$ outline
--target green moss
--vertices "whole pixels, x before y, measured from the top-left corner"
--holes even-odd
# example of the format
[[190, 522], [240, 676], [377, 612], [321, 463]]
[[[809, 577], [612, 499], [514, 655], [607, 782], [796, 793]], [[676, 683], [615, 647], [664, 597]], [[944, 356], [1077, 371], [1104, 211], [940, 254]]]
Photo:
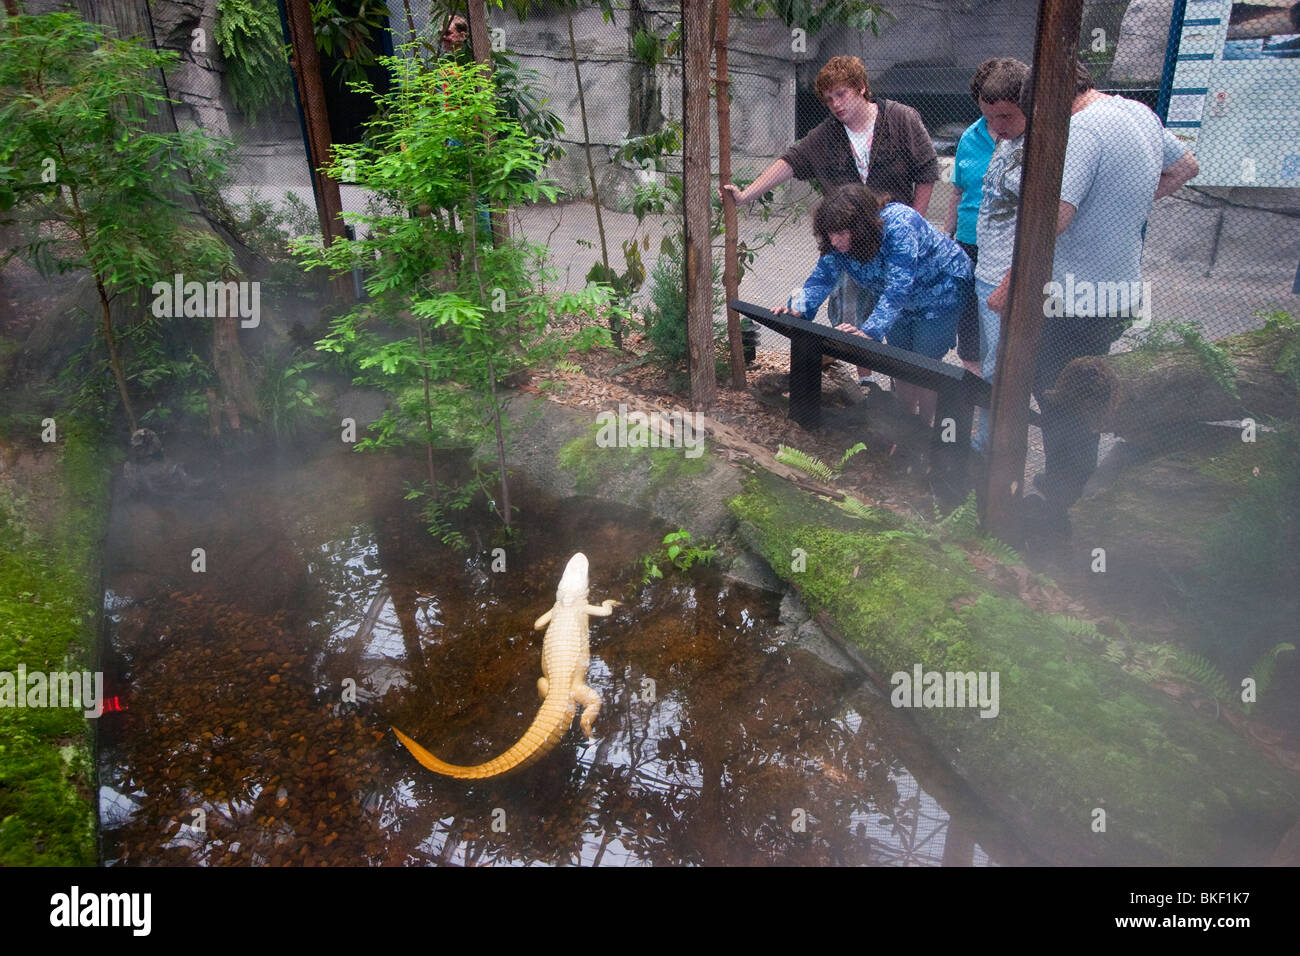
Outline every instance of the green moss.
[[[107, 516], [105, 455], [74, 429], [63, 440], [58, 518], [46, 527], [34, 528], [15, 501], [0, 502], [0, 524], [8, 530], [0, 545], [0, 670], [13, 672], [21, 662], [30, 670], [94, 670], [99, 600], [99, 545]], [[92, 865], [96, 862], [92, 748], [94, 732], [80, 710], [61, 708], [31, 709], [1, 708], [0, 713], [0, 865]]]
[[[1067, 622], [1033, 611], [1017, 600], [994, 594], [959, 552], [932, 536], [887, 533], [900, 522], [883, 514], [864, 522], [765, 474], [748, 480], [745, 492], [729, 503], [746, 537], [778, 573], [797, 586], [812, 611], [826, 611], [838, 632], [860, 649], [874, 673], [885, 676], [914, 669], [998, 672], [1001, 710], [995, 719], [981, 718], [977, 709], [913, 708], [911, 715], [987, 802], [1020, 820], [1032, 837], [1082, 860], [1138, 863], [1210, 863], [1225, 859], [1227, 834], [1243, 828], [1264, 832], [1275, 842], [1300, 809], [1294, 780], [1271, 767], [1224, 729], [1193, 714], [1104, 658], [1100, 648], [1070, 634]], [[1104, 807], [1111, 822], [1106, 833], [1091, 832], [1092, 811]], [[792, 550], [806, 551], [804, 572], [792, 569]]]
[[594, 494], [612, 480], [631, 477], [648, 468], [649, 481], [644, 493], [649, 496], [680, 479], [686, 479], [706, 473], [712, 465], [706, 444], [696, 458], [687, 457], [684, 449], [671, 447], [600, 447], [595, 442], [601, 426], [593, 426], [588, 433], [572, 440], [562, 447], [558, 456], [559, 464], [574, 475], [576, 490], [581, 494]]

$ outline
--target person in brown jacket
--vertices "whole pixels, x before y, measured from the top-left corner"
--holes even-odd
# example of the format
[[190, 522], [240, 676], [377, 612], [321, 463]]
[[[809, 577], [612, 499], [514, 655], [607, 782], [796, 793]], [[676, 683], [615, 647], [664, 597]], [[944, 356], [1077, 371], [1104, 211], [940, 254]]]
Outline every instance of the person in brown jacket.
[[[722, 184], [720, 192], [730, 192], [738, 204], [745, 204], [793, 178], [815, 182], [827, 195], [839, 186], [852, 183], [865, 184], [887, 201], [908, 204], [924, 217], [939, 170], [937, 156], [930, 137], [915, 108], [872, 95], [865, 68], [858, 57], [836, 55], [825, 64], [816, 76], [815, 89], [832, 114], [791, 147], [743, 191], [733, 183]], [[846, 321], [860, 326], [874, 305], [868, 295], [857, 295], [856, 322], [843, 300], [850, 287], [842, 283], [827, 302], [832, 326]]]

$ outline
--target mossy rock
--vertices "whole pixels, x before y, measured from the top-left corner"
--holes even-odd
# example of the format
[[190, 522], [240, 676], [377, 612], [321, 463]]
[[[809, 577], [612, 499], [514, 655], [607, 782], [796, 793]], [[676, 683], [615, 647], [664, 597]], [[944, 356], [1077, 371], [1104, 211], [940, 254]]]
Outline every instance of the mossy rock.
[[1242, 442], [1239, 429], [1220, 429], [1221, 433], [1129, 467], [1106, 489], [1079, 502], [1071, 515], [1076, 539], [1106, 547], [1110, 572], [1144, 579], [1153, 575], [1162, 583], [1172, 574], [1194, 586], [1206, 583], [1211, 556], [1210, 547], [1235, 508], [1253, 494], [1258, 483], [1272, 479], [1279, 449], [1277, 437], [1261, 432], [1254, 442]]
[[[840, 638], [852, 645], [880, 684], [899, 671], [982, 671], [999, 673], [998, 716], [983, 718], [977, 708], [912, 708], [910, 714], [956, 770], [994, 811], [1011, 821], [1050, 860], [1057, 863], [1198, 864], [1259, 862], [1300, 814], [1300, 781], [1267, 763], [1240, 738], [1130, 675], [1083, 639], [1070, 634], [1065, 623], [997, 593], [973, 570], [962, 551], [877, 509], [861, 520], [766, 473], [747, 479], [744, 492], [729, 503], [747, 540]], [[792, 569], [794, 548], [805, 552], [803, 572]], [[1098, 810], [1105, 810], [1105, 832], [1093, 832]]]
[[[0, 500], [0, 617], [0, 670], [12, 673], [23, 663], [29, 671], [96, 670], [101, 546], [106, 517], [108, 478], [106, 456], [69, 428], [63, 439], [57, 482], [44, 484], [39, 493], [53, 499], [54, 520], [33, 527], [12, 503]], [[80, 708], [0, 708], [0, 866], [88, 866], [96, 863], [96, 826], [93, 788], [93, 730]]]

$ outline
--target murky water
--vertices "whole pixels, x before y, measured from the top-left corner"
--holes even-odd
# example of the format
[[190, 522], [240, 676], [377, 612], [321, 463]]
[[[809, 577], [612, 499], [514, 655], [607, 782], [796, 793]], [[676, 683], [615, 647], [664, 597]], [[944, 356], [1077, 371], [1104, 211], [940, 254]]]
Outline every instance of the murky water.
[[[586, 500], [547, 501], [519, 487], [523, 532], [515, 542], [499, 542], [490, 518], [465, 525], [469, 549], [460, 553], [433, 542], [402, 500], [405, 481], [419, 481], [421, 464], [326, 449], [313, 458], [247, 463], [216, 469], [202, 492], [182, 499], [140, 501], [120, 493], [114, 509], [107, 580], [109, 710], [100, 721], [101, 817], [104, 861], [111, 864], [453, 864], [974, 864], [1026, 862], [1031, 857], [977, 806], [881, 699], [825, 645], [804, 642], [778, 620], [778, 599], [710, 575], [675, 576], [640, 589], [639, 556], [655, 548], [666, 529], [631, 511]], [[591, 600], [623, 599], [612, 617], [592, 620], [589, 683], [604, 699], [591, 743], [575, 727], [547, 758], [511, 776], [472, 783], [441, 778], [420, 767], [388, 730], [395, 724], [446, 761], [475, 764], [498, 755], [519, 737], [536, 713], [542, 634], [531, 625], [551, 604], [564, 563], [578, 549], [591, 559]]]

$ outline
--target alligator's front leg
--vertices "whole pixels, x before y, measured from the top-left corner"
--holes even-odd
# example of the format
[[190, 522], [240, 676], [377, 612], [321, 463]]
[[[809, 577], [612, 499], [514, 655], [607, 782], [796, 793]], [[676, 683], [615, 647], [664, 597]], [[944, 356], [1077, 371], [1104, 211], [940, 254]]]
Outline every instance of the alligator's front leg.
[[585, 613], [590, 616], [610, 616], [614, 607], [621, 606], [621, 603], [613, 599], [607, 599], [599, 606], [586, 605]]

